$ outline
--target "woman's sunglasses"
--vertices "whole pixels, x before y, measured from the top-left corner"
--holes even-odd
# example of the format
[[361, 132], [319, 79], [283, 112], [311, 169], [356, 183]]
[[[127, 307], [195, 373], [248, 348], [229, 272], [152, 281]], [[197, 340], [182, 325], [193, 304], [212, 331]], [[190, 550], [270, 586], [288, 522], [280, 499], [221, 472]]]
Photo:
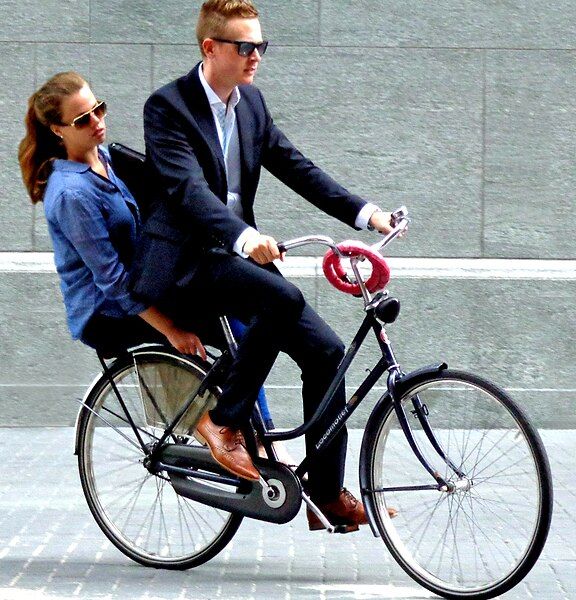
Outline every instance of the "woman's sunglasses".
[[64, 125], [73, 127], [78, 128], [83, 128], [89, 125], [91, 120], [91, 115], [93, 114], [99, 119], [104, 118], [107, 114], [107, 106], [105, 101], [97, 101], [94, 107], [88, 111], [74, 118], [71, 123], [65, 124]]
[[234, 44], [237, 46], [238, 54], [243, 57], [247, 57], [251, 55], [256, 49], [261, 56], [265, 54], [269, 42], [265, 41], [258, 43], [249, 42], [245, 41], [237, 41], [229, 40], [218, 38], [211, 38], [215, 41], [223, 43]]

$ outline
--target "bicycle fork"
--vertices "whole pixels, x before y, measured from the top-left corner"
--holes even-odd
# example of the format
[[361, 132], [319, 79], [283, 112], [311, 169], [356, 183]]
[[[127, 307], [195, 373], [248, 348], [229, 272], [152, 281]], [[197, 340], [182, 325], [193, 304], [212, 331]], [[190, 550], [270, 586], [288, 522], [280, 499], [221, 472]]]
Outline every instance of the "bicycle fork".
[[[454, 491], [457, 485], [447, 481], [430, 463], [423, 454], [416, 441], [405, 410], [400, 401], [397, 394], [397, 383], [403, 374], [396, 360], [384, 327], [381, 327], [378, 337], [382, 352], [389, 365], [387, 383], [387, 389], [390, 396], [401, 428], [412, 450], [419, 461], [426, 470], [437, 482], [437, 489], [446, 492]], [[412, 413], [419, 421], [428, 440], [435, 451], [446, 465], [461, 479], [465, 478], [465, 474], [450, 458], [437, 439], [429, 422], [426, 404], [422, 403], [417, 393], [411, 398], [414, 409]], [[442, 368], [448, 367], [443, 363]]]

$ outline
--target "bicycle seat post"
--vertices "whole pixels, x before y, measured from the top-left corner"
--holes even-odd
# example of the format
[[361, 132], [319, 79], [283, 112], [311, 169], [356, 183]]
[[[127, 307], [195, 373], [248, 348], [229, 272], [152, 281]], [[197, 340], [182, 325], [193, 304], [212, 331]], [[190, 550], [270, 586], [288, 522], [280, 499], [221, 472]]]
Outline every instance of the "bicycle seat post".
[[230, 326], [230, 324], [226, 316], [220, 316], [219, 319], [226, 341], [231, 354], [235, 357], [237, 350], [237, 342]]

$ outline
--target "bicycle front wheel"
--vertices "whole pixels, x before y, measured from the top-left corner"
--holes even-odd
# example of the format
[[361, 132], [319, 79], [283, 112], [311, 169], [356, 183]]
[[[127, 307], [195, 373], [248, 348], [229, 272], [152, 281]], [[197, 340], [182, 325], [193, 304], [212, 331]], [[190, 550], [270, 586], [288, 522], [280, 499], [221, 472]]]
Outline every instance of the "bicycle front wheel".
[[[109, 368], [122, 402], [117, 396], [105, 374], [98, 380], [87, 397], [79, 424], [77, 445], [80, 476], [84, 493], [93, 516], [104, 533], [117, 548], [130, 558], [146, 566], [171, 569], [186, 569], [203, 563], [223, 549], [237, 531], [243, 517], [204, 505], [176, 494], [166, 472], [153, 473], [146, 468], [146, 456], [187, 399], [197, 391], [207, 372], [200, 361], [186, 358], [167, 349], [145, 349], [132, 352], [126, 357], [118, 360]], [[197, 397], [170, 439], [170, 443], [197, 444], [191, 433], [200, 415], [215, 404], [219, 390], [215, 389]]]
[[[529, 572], [543, 549], [550, 525], [552, 510], [552, 487], [549, 465], [540, 437], [525, 415], [505, 392], [482, 378], [459, 371], [444, 370], [433, 373], [411, 385], [408, 380], [399, 402], [408, 419], [416, 444], [429, 463], [448, 483], [448, 489], [440, 490], [414, 454], [401, 427], [397, 412], [391, 402], [381, 402], [371, 416], [364, 437], [361, 462], [365, 501], [370, 506], [375, 525], [393, 556], [410, 576], [431, 591], [447, 598], [491, 598], [512, 588]], [[400, 512], [395, 519], [389, 519], [387, 507], [394, 507]], [[443, 450], [449, 461], [442, 458], [433, 443]], [[428, 424], [434, 437], [425, 431]]]

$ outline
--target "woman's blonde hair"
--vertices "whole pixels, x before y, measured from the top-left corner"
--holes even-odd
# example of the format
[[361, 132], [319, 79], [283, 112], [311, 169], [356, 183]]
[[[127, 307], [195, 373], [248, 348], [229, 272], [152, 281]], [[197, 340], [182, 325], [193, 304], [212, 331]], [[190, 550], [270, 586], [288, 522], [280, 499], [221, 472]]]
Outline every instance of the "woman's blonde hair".
[[75, 94], [86, 85], [86, 81], [77, 73], [73, 71], [57, 73], [38, 89], [29, 99], [27, 112], [25, 118], [26, 136], [20, 141], [18, 156], [24, 184], [33, 203], [37, 203], [42, 200], [53, 160], [57, 158], [66, 158], [66, 151], [60, 140], [50, 129], [50, 125], [62, 125], [62, 114], [61, 107], [63, 98]]
[[251, 0], [208, 0], [202, 4], [197, 24], [196, 33], [201, 53], [204, 54], [202, 47], [203, 41], [208, 38], [212, 38], [223, 37], [227, 23], [230, 19], [237, 18], [257, 18], [259, 14]]

